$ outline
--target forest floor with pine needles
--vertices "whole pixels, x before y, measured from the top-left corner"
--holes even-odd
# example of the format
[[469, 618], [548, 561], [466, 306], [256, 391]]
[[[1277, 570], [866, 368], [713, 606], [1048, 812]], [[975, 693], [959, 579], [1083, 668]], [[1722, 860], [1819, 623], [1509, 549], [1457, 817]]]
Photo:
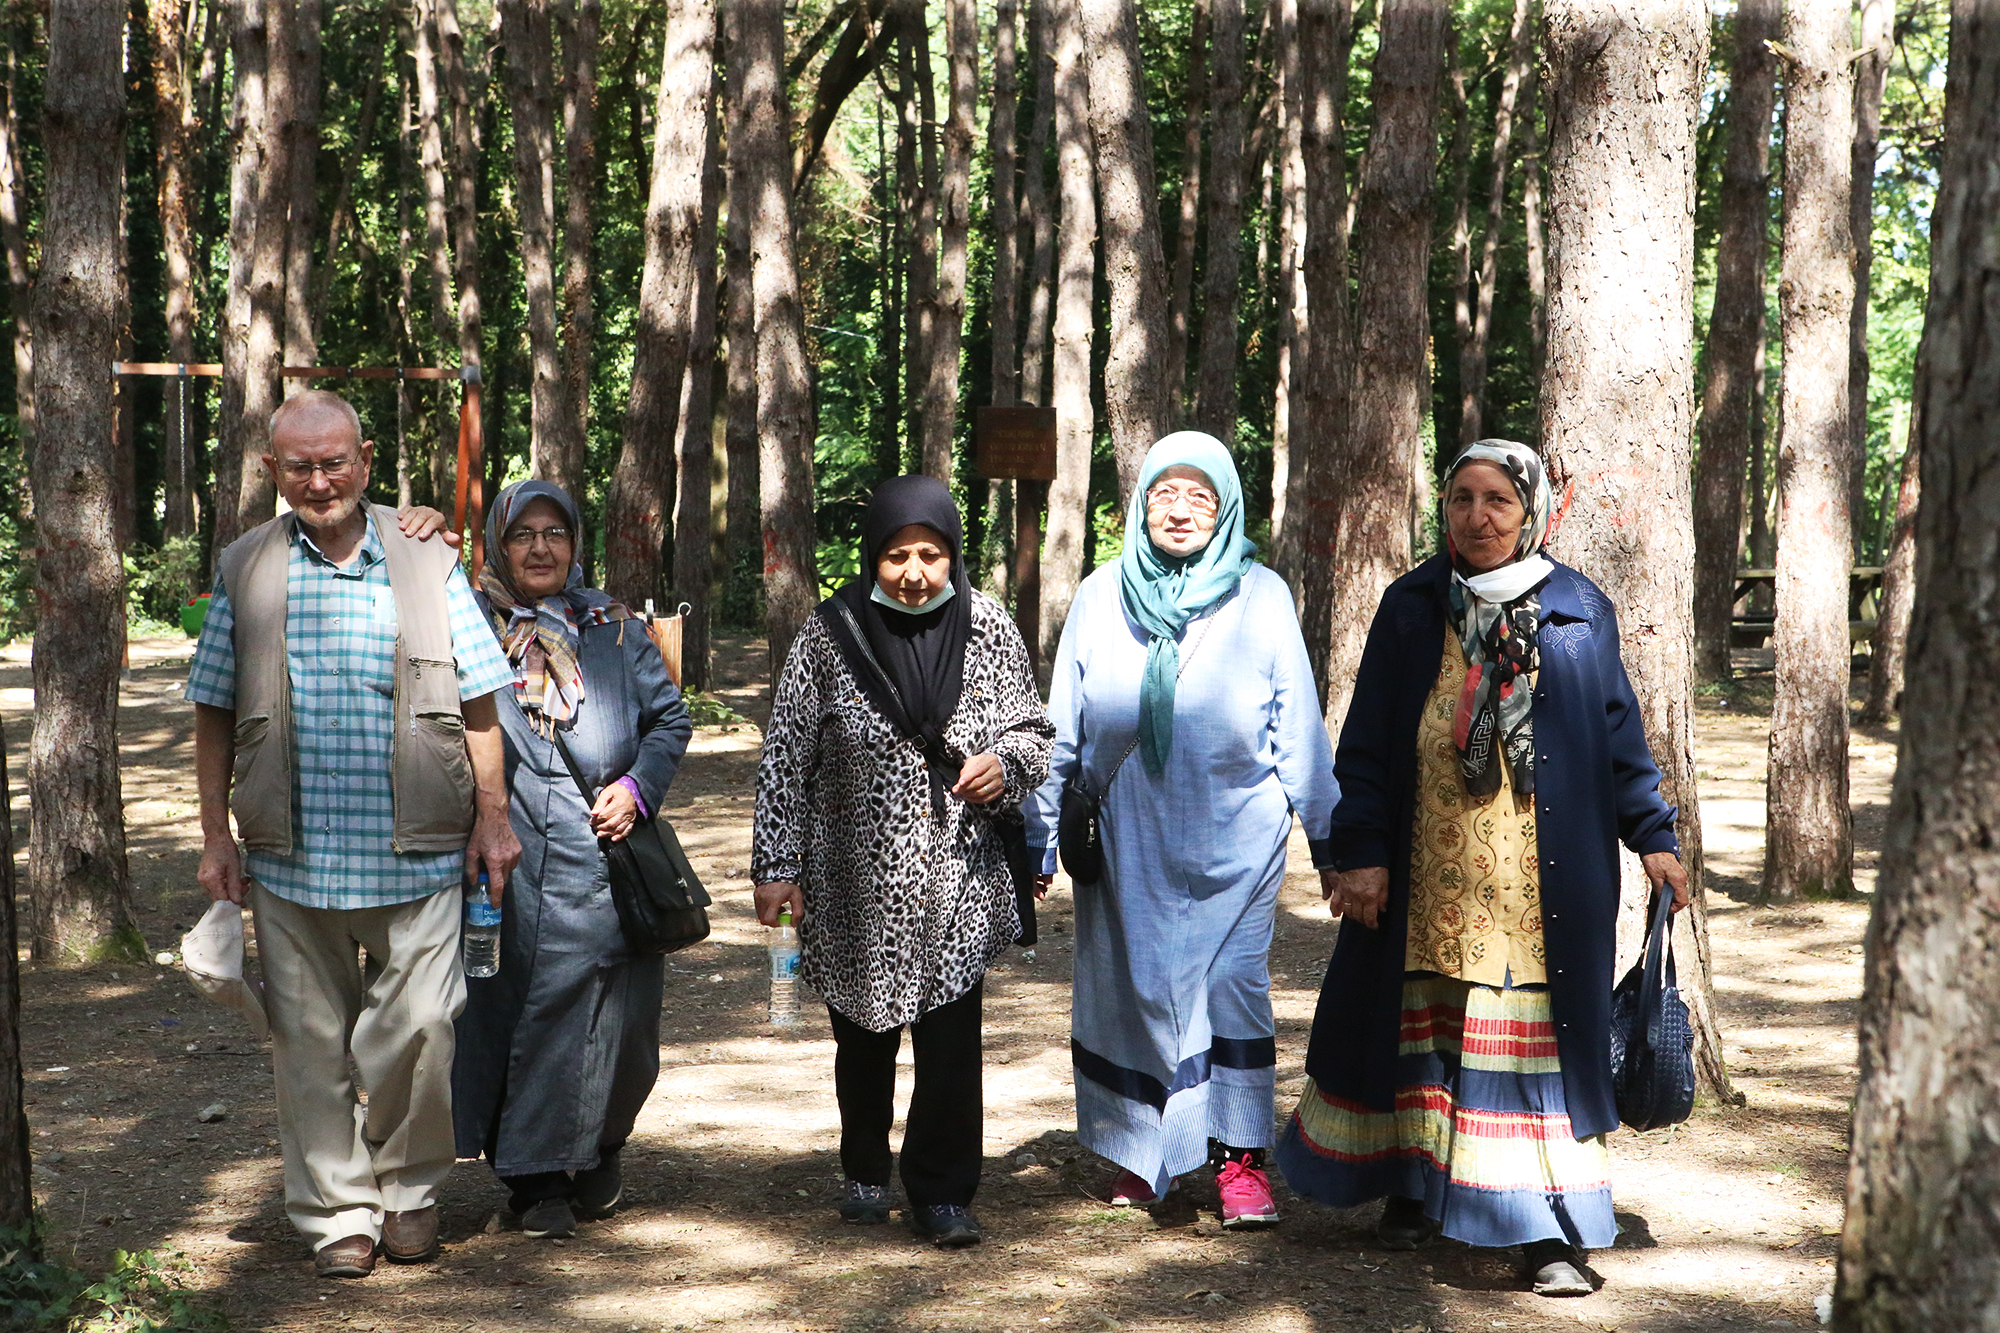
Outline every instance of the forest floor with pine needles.
[[[971, 1251], [939, 1253], [899, 1227], [845, 1228], [831, 1209], [840, 1175], [827, 1017], [809, 1007], [797, 1033], [778, 1037], [764, 1020], [765, 953], [749, 904], [748, 845], [758, 735], [754, 722], [701, 727], [669, 808], [716, 901], [712, 939], [670, 958], [660, 1081], [626, 1153], [626, 1207], [565, 1243], [528, 1241], [504, 1213], [504, 1193], [483, 1167], [462, 1163], [445, 1187], [442, 1260], [350, 1282], [320, 1281], [283, 1212], [268, 1052], [235, 1016], [200, 1000], [172, 966], [26, 967], [22, 1027], [37, 1192], [51, 1254], [97, 1272], [116, 1249], [178, 1251], [187, 1282], [224, 1307], [235, 1328], [433, 1332], [476, 1329], [1012, 1330], [1216, 1328], [1258, 1333], [1457, 1333], [1493, 1329], [1712, 1330], [1815, 1326], [1814, 1299], [1831, 1285], [1841, 1207], [1867, 901], [1758, 904], [1769, 675], [1700, 701], [1698, 732], [1716, 986], [1740, 1107], [1704, 1103], [1675, 1131], [1611, 1136], [1619, 1242], [1589, 1258], [1603, 1289], [1585, 1299], [1543, 1300], [1519, 1291], [1511, 1256], [1442, 1241], [1412, 1254], [1386, 1254], [1373, 1241], [1374, 1206], [1332, 1211], [1278, 1191], [1285, 1223], [1261, 1234], [1221, 1233], [1212, 1182], [1188, 1180], [1153, 1214], [1099, 1203], [1112, 1171], [1076, 1145], [1068, 1048], [1070, 899], [1062, 884], [1046, 906], [1037, 956], [1007, 955], [990, 975], [986, 1003], [986, 1171], [976, 1209], [990, 1239]], [[191, 708], [179, 700], [190, 644], [164, 638], [135, 642], [121, 710], [125, 797], [138, 919], [152, 950], [172, 949], [201, 912]], [[1279, 1036], [1280, 1114], [1298, 1094], [1318, 983], [1334, 937], [1297, 838], [1271, 956]], [[1895, 758], [1892, 732], [1856, 732], [1852, 766], [1861, 887], [1871, 890]], [[20, 643], [0, 653], [0, 710], [9, 738], [16, 848], [25, 848], [29, 657]], [[764, 715], [760, 644], [738, 636], [718, 646], [719, 695], [751, 720]]]

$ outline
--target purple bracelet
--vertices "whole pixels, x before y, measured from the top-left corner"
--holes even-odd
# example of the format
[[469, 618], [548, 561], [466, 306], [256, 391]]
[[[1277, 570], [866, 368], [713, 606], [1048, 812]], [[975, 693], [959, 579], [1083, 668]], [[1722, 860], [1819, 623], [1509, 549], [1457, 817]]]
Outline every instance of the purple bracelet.
[[651, 818], [650, 812], [636, 782], [629, 774], [617, 780], [616, 785], [621, 785], [631, 793], [638, 808], [639, 816], [642, 820]]

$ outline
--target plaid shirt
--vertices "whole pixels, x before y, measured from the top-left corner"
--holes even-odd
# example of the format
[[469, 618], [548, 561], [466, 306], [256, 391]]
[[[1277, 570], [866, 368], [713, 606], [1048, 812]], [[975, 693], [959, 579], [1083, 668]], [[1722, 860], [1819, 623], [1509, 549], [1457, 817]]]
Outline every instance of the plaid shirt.
[[[327, 560], [300, 525], [290, 551], [286, 641], [297, 752], [293, 811], [294, 849], [288, 856], [249, 850], [245, 872], [274, 894], [307, 907], [349, 909], [390, 905], [422, 898], [463, 881], [463, 853], [399, 854], [392, 849], [393, 803], [389, 757], [392, 745], [396, 608], [374, 516], [358, 554], [344, 569]], [[453, 567], [446, 584], [461, 700], [483, 696], [513, 684], [513, 673], [460, 568]], [[218, 578], [191, 666], [184, 697], [190, 702], [235, 710], [233, 610]]]

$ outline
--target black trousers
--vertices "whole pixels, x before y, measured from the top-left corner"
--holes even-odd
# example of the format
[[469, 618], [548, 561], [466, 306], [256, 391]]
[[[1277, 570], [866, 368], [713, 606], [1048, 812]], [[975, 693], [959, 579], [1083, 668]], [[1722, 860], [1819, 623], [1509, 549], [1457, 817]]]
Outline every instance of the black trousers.
[[[982, 982], [957, 999], [925, 1013], [909, 1025], [915, 1064], [915, 1082], [901, 1155], [901, 1177], [911, 1206], [969, 1205], [977, 1189], [982, 1161]], [[895, 1067], [903, 1029], [872, 1033], [828, 1006], [836, 1044], [835, 1085], [842, 1123], [841, 1156], [845, 1176], [863, 1184], [888, 1185], [891, 1175], [890, 1131], [894, 1120]]]

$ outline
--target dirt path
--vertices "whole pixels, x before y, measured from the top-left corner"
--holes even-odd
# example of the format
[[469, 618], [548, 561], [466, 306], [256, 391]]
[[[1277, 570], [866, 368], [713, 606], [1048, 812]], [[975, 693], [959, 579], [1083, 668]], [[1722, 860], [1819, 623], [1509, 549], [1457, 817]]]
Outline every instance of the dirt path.
[[[1612, 1136], [1620, 1243], [1591, 1257], [1605, 1288], [1592, 1297], [1556, 1303], [1517, 1293], [1505, 1259], [1449, 1242], [1395, 1256], [1373, 1247], [1373, 1207], [1341, 1213], [1280, 1196], [1288, 1220], [1271, 1233], [1221, 1235], [1211, 1185], [1177, 1192], [1157, 1216], [1109, 1210], [1089, 1197], [1109, 1173], [1075, 1145], [1067, 1047], [1070, 902], [1059, 885], [1036, 959], [1011, 954], [993, 971], [987, 998], [987, 1169], [977, 1208], [991, 1240], [973, 1251], [939, 1254], [895, 1228], [842, 1228], [829, 1207], [839, 1173], [830, 1040], [823, 1010], [781, 1039], [762, 1022], [764, 944], [748, 907], [748, 833], [756, 727], [702, 727], [674, 796], [676, 823], [718, 900], [713, 939], [671, 959], [660, 1082], [627, 1153], [628, 1210], [564, 1243], [532, 1243], [504, 1222], [502, 1192], [482, 1168], [462, 1164], [446, 1187], [443, 1261], [348, 1283], [319, 1282], [282, 1211], [268, 1055], [236, 1018], [199, 1000], [172, 967], [25, 970], [24, 1037], [40, 1199], [57, 1253], [99, 1265], [113, 1248], [179, 1250], [241, 1328], [396, 1330], [524, 1329], [977, 1330], [1228, 1328], [1272, 1333], [1518, 1329], [1710, 1330], [1814, 1325], [1813, 1298], [1830, 1284], [1840, 1203], [1866, 902], [1763, 909], [1749, 901], [1761, 860], [1765, 705], [1752, 686], [1731, 703], [1702, 702], [1699, 738], [1718, 990], [1743, 1108], [1702, 1107], [1676, 1132]], [[197, 849], [189, 708], [178, 700], [189, 646], [166, 639], [135, 644], [122, 721], [127, 808], [140, 923], [153, 949], [172, 948], [205, 905], [193, 881]], [[1317, 986], [1334, 937], [1297, 844], [1273, 951], [1282, 1112], [1296, 1095]], [[1853, 790], [1868, 888], [1895, 758], [1891, 734], [1856, 735]], [[0, 652], [0, 699], [16, 793], [23, 789], [30, 695], [24, 646]], [[731, 640], [721, 657], [724, 680], [749, 681], [758, 645]], [[742, 684], [723, 695], [755, 718], [761, 691]], [[16, 795], [16, 845], [25, 845], [26, 798]], [[227, 1118], [203, 1124], [197, 1114], [219, 1101]]]

